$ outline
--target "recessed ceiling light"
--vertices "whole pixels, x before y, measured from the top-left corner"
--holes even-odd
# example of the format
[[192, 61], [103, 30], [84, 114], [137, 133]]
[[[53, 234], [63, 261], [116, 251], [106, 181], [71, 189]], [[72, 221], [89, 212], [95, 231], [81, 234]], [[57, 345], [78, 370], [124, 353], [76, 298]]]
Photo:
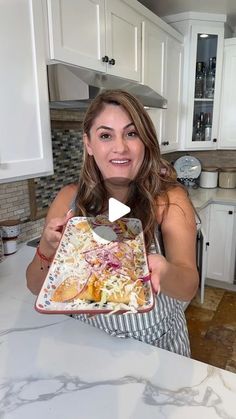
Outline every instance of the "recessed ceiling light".
[[201, 36], [199, 37], [203, 38], [207, 38], [209, 35], [205, 33], [199, 35]]

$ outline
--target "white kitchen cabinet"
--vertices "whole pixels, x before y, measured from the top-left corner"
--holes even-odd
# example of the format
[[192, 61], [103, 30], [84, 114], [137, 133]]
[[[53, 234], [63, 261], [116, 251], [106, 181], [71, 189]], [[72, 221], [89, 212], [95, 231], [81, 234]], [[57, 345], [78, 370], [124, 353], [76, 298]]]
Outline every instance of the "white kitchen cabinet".
[[[168, 17], [167, 21], [182, 33], [185, 37], [184, 63], [183, 80], [183, 96], [181, 138], [182, 138], [181, 149], [188, 150], [207, 150], [219, 148], [218, 143], [219, 135], [220, 100], [223, 57], [224, 23], [225, 19], [223, 15], [217, 15], [217, 22], [214, 15], [190, 12]], [[196, 73], [197, 63], [201, 63], [202, 73], [201, 85], [203, 86], [202, 93], [196, 87]], [[209, 70], [211, 66], [210, 62], [213, 62], [212, 90], [212, 94], [209, 93], [210, 89], [205, 88], [207, 83], [209, 86]], [[206, 135], [205, 128], [207, 128], [211, 135]], [[206, 127], [207, 120], [209, 122]], [[208, 75], [206, 81], [206, 74]]]
[[224, 55], [223, 68], [222, 91], [221, 99], [220, 118], [219, 145], [221, 149], [236, 149], [236, 123], [235, 119], [236, 113], [236, 38], [230, 38], [224, 40]]
[[50, 54], [50, 59], [73, 65], [95, 69], [99, 71], [104, 71], [106, 64], [101, 60], [105, 55], [105, 0], [47, 0], [48, 10], [49, 40]]
[[161, 149], [162, 153], [173, 151], [178, 149], [180, 144], [180, 125], [181, 117], [182, 95], [182, 68], [183, 46], [179, 41], [168, 35], [167, 42], [166, 57], [165, 88], [165, 93], [164, 95], [167, 99], [167, 108], [164, 112], [164, 137], [161, 143]]
[[48, 15], [49, 33], [50, 59], [55, 61], [88, 68], [137, 81], [141, 81], [141, 36], [142, 16], [126, 3], [121, 0], [48, 0]]
[[[142, 83], [152, 88], [164, 97], [165, 91], [165, 81], [166, 59], [166, 54], [167, 36], [166, 32], [150, 21], [144, 19], [142, 30]], [[166, 110], [153, 108], [147, 110], [154, 124], [160, 145], [163, 140], [164, 134], [164, 117]]]
[[235, 268], [236, 233], [236, 207], [231, 205], [211, 204], [210, 208], [209, 229], [207, 252], [208, 252], [207, 259], [207, 270], [206, 274], [208, 278], [232, 283], [234, 282]]
[[50, 127], [47, 84], [43, 30], [43, 17], [42, 4], [37, 0], [1, 0], [0, 27], [0, 47], [1, 57], [0, 76], [1, 84], [0, 107], [0, 124], [1, 128], [0, 147], [0, 183], [49, 174], [53, 170]]
[[204, 301], [205, 284], [206, 278], [207, 267], [208, 247], [209, 230], [210, 212], [210, 207], [208, 204], [206, 207], [198, 211], [198, 215], [200, 219], [200, 224], [201, 226], [198, 232], [197, 239], [198, 252], [197, 253], [197, 264], [199, 272], [200, 286], [200, 300], [202, 304]]
[[170, 151], [177, 150], [179, 145], [179, 128], [181, 101], [182, 59], [182, 44], [179, 40], [175, 39], [161, 28], [146, 19], [143, 23], [142, 49], [143, 53], [142, 82], [155, 90], [168, 100], [167, 109], [149, 109], [148, 112], [155, 125], [162, 153]]

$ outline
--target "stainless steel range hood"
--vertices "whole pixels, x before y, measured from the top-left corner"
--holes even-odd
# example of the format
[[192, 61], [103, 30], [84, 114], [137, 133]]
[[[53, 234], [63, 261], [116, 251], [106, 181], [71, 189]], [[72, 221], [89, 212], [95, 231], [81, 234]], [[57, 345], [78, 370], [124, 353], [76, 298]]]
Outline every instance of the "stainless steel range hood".
[[90, 101], [99, 93], [103, 90], [110, 89], [120, 89], [128, 91], [139, 99], [144, 106], [152, 108], [167, 108], [167, 100], [147, 86], [111, 75], [61, 64], [53, 64], [48, 66], [48, 78], [50, 105], [50, 108], [55, 109], [80, 109], [87, 108]]

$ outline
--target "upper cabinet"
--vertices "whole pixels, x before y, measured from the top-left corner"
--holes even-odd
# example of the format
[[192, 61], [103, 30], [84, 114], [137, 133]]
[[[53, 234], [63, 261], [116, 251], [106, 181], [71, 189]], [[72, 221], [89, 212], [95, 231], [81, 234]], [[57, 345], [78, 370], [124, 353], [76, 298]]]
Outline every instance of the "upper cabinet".
[[141, 38], [142, 16], [127, 4], [121, 0], [48, 0], [49, 46], [50, 44], [50, 59], [69, 64], [92, 69], [133, 80], [137, 81], [141, 81]]
[[187, 150], [207, 150], [218, 148], [219, 136], [220, 101], [222, 73], [224, 32], [224, 21], [215, 21], [213, 15], [210, 16], [198, 13], [189, 13], [172, 16], [168, 21], [177, 29], [185, 35], [184, 67], [183, 72], [183, 98], [181, 134], [182, 139], [181, 148]]
[[[190, 80], [189, 86], [190, 92], [189, 99], [189, 117], [187, 122], [186, 143], [187, 148], [201, 149], [216, 148], [218, 139], [220, 100], [222, 63], [223, 53], [223, 37], [224, 35], [223, 28], [213, 28], [203, 25], [197, 25], [192, 28], [192, 54], [190, 66], [193, 71], [192, 73], [193, 77]], [[194, 67], [191, 66], [192, 62]]]
[[102, 72], [106, 66], [102, 59], [105, 55], [106, 51], [105, 46], [105, 4], [104, 0], [47, 0], [48, 10], [49, 39], [50, 55], [50, 59], [78, 66], [95, 69]]
[[229, 38], [224, 41], [224, 55], [223, 70], [222, 89], [221, 102], [220, 121], [219, 140], [219, 144], [221, 149], [236, 149], [236, 124], [235, 120], [236, 112], [236, 85], [235, 81], [236, 73], [236, 38]]
[[166, 68], [165, 77], [166, 75], [165, 97], [167, 98], [168, 104], [165, 114], [165, 123], [164, 136], [161, 143], [161, 148], [162, 152], [178, 150], [180, 143], [180, 123], [182, 104], [182, 86], [183, 78], [182, 80], [183, 50], [183, 44], [178, 40], [168, 35], [167, 41]]
[[42, 3], [37, 0], [19, 0], [15, 1], [1, 0], [0, 26], [1, 40], [0, 47], [2, 64], [0, 68], [1, 89], [0, 102], [0, 124], [1, 128], [0, 151], [0, 183], [52, 173], [53, 168], [52, 159], [50, 122], [48, 98], [44, 35]]
[[[165, 93], [165, 81], [166, 59], [166, 55], [167, 33], [150, 21], [144, 19], [142, 31], [142, 69], [142, 83], [149, 86], [163, 96]], [[160, 109], [147, 109], [148, 112], [154, 124], [157, 134], [160, 145], [164, 137], [164, 117], [166, 110]]]
[[142, 47], [143, 55], [142, 82], [155, 90], [167, 99], [167, 109], [149, 109], [148, 112], [152, 119], [156, 129], [162, 153], [173, 151], [178, 149], [179, 145], [180, 128], [181, 96], [182, 70], [182, 58], [183, 50], [182, 37], [175, 38], [159, 27], [148, 20], [144, 20], [143, 25]]

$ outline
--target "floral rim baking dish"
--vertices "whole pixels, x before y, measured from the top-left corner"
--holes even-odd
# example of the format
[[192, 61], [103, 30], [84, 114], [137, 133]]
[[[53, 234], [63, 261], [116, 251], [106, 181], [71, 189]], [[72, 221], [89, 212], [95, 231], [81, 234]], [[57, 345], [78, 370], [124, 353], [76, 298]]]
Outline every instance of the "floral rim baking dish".
[[89, 314], [110, 313], [145, 312], [151, 310], [154, 304], [153, 293], [148, 266], [141, 220], [134, 218], [123, 218], [111, 223], [106, 216], [100, 215], [96, 217], [72, 217], [67, 224], [58, 248], [35, 304], [36, 310], [42, 313], [57, 313], [67, 314], [84, 313]]

